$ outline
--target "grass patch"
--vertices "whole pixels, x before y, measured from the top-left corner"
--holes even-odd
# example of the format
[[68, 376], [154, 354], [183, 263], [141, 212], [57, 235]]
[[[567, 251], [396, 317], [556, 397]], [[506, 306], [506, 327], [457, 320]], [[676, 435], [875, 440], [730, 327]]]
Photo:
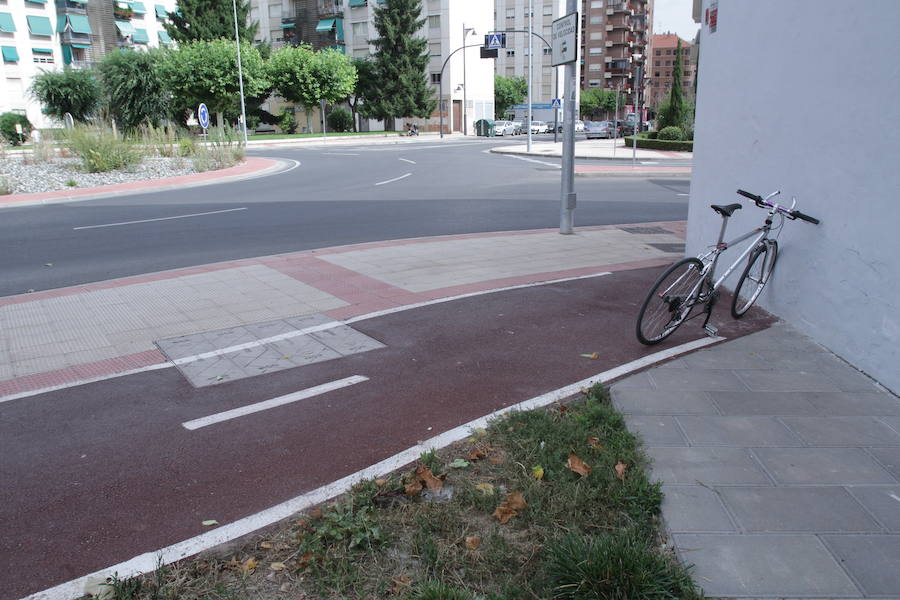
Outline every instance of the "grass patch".
[[660, 485], [648, 481], [646, 459], [601, 386], [596, 386], [569, 404], [507, 415], [464, 441], [436, 452], [426, 452], [412, 469], [360, 484], [328, 506], [312, 509], [290, 523], [255, 538], [227, 556], [205, 556], [176, 563], [140, 578], [140, 586], [124, 580], [109, 586], [116, 600], [254, 598], [314, 598], [323, 600], [387, 598], [410, 600], [519, 600], [523, 599], [630, 600], [694, 599], [702, 597], [684, 568], [660, 542], [658, 518], [662, 496]]

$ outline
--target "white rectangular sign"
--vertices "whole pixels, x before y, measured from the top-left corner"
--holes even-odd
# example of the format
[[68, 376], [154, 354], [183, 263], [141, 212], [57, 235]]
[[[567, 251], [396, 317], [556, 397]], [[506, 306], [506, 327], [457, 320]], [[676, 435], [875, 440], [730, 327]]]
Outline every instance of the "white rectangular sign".
[[573, 62], [577, 60], [578, 48], [578, 12], [573, 12], [552, 22], [551, 37], [551, 65], [554, 66]]

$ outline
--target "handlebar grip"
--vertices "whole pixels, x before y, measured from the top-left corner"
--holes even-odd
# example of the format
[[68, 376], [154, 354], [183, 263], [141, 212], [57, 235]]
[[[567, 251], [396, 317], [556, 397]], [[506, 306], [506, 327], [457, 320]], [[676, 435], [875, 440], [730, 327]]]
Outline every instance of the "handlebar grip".
[[737, 193], [746, 197], [752, 200], [758, 204], [764, 201], [761, 196], [748, 192], [744, 190], [738, 189]]
[[815, 218], [795, 210], [790, 213], [791, 216], [809, 222], [813, 224], [818, 224], [821, 222]]

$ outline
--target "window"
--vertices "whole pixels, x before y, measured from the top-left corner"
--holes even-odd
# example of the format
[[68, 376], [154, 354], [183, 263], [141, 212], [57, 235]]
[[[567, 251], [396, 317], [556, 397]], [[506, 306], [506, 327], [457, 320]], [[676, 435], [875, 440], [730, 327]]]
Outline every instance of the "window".
[[596, 79], [592, 79], [590, 80], [589, 81], [589, 87], [599, 87], [601, 84], [601, 80]]
[[542, 88], [542, 94], [544, 98], [552, 98], [552, 85], [543, 85]]
[[604, 38], [601, 32], [591, 32], [590, 36], [590, 40], [595, 41], [600, 41]]
[[672, 50], [671, 49], [667, 49], [665, 52], [666, 55], [670, 55], [672, 54]]
[[543, 55], [548, 56], [546, 55], [551, 55], [552, 51], [552, 48], [543, 47]]
[[657, 71], [654, 73], [654, 77], [660, 77], [660, 73], [661, 72]]
[[690, 72], [688, 71], [684, 71], [684, 77], [688, 77], [690, 76]]
[[367, 38], [368, 32], [368, 23], [366, 20], [361, 22], [355, 22], [351, 24], [353, 38], [356, 40], [363, 39]]
[[602, 70], [602, 65], [598, 63], [593, 63], [589, 65], [589, 71], [597, 72]]
[[507, 49], [506, 52], [506, 56], [509, 57], [514, 57], [515, 55], [515, 50], [513, 49]]
[[666, 77], [670, 77], [672, 76], [672, 72], [670, 71], [666, 71], [665, 77], [666, 75]]
[[589, 54], [592, 56], [597, 56], [602, 55], [603, 51], [603, 47], [593, 47], [589, 48]]
[[429, 54], [432, 56], [441, 56], [441, 42], [430, 42], [429, 45]]
[[282, 6], [279, 2], [279, 4], [270, 4], [268, 7], [268, 14], [271, 19], [280, 19], [282, 15]]
[[543, 8], [543, 15], [548, 16], [552, 16], [553, 12], [553, 8], [552, 5], [544, 5]]
[[661, 50], [656, 50], [655, 53], [656, 56], [660, 56], [661, 54]]
[[507, 8], [506, 11], [506, 18], [509, 19], [514, 19], [515, 17], [515, 8]]
[[437, 72], [439, 73], [431, 73], [431, 83], [434, 84], [440, 84], [441, 80], [441, 73]]
[[665, 61], [665, 66], [670, 66], [672, 61], [668, 60]]
[[368, 48], [354, 48], [352, 52], [353, 58], [360, 58], [364, 59], [369, 55]]
[[604, 17], [597, 15], [599, 16], [591, 16], [590, 19], [590, 24], [595, 25], [597, 25], [602, 24], [603, 18]]
[[543, 28], [543, 34], [545, 38], [549, 37], [551, 34], [551, 29], [552, 29], [551, 25], [545, 25]]
[[590, 8], [594, 9], [603, 8], [604, 4], [602, 0], [592, 0], [591, 3]]
[[50, 64], [54, 63], [53, 53], [51, 49], [33, 48], [32, 50], [34, 63], [41, 63]]
[[441, 25], [441, 20], [440, 15], [429, 15], [428, 18], [428, 25], [429, 29], [440, 29]]

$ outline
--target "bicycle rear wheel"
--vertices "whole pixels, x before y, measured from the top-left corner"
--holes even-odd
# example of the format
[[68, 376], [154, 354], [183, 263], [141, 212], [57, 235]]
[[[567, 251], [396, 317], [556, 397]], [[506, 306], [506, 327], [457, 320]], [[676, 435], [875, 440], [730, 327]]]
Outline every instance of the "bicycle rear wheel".
[[769, 279], [774, 268], [778, 251], [777, 240], [766, 240], [762, 245], [753, 251], [735, 289], [731, 309], [731, 313], [734, 318], [741, 318], [755, 302]]
[[643, 303], [637, 318], [636, 331], [638, 340], [645, 345], [657, 344], [672, 334], [689, 315], [696, 303], [701, 292], [703, 280], [703, 264], [698, 258], [686, 258], [673, 265], [662, 274], [651, 289]]

